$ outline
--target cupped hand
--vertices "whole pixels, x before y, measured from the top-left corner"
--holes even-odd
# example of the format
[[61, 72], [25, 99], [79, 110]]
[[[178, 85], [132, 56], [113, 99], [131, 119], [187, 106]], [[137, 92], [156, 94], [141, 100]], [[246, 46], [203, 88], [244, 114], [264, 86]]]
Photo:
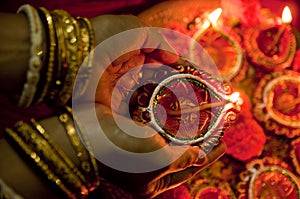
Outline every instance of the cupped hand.
[[[111, 97], [111, 93], [120, 77], [134, 68], [138, 66], [142, 66], [145, 62], [160, 63], [168, 64], [176, 62], [178, 60], [178, 56], [161, 35], [154, 31], [147, 28], [147, 26], [135, 16], [127, 15], [103, 15], [91, 19], [94, 28], [96, 44], [94, 62], [99, 63], [96, 67], [101, 70], [103, 69], [103, 73], [99, 81], [96, 93], [96, 101], [102, 104], [109, 106], [113, 103], [116, 103], [113, 108], [118, 109], [120, 104], [119, 105], [121, 99], [116, 99], [112, 102]], [[119, 84], [124, 85], [119, 94], [120, 95], [124, 94], [124, 90], [130, 90], [136, 83], [139, 70], [133, 70], [130, 78], [123, 79]], [[125, 34], [119, 35], [129, 30], [133, 30], [129, 34], [129, 36]]]
[[[124, 99], [126, 98], [126, 91], [131, 91], [138, 83], [140, 73], [145, 63], [155, 63], [155, 66], [172, 64], [178, 61], [179, 57], [159, 33], [148, 30], [145, 25], [137, 17], [131, 16], [115, 16], [107, 15], [94, 18], [92, 21], [95, 31], [97, 44], [102, 44], [113, 35], [137, 28], [145, 27], [133, 35], [133, 39], [129, 41], [123, 41], [119, 43], [112, 43], [108, 48], [106, 52], [109, 65], [104, 65], [98, 64], [97, 67], [103, 67], [103, 71], [98, 83], [95, 95], [95, 108], [99, 124], [107, 137], [114, 145], [124, 151], [134, 153], [144, 154], [160, 150], [165, 160], [163, 161], [156, 156], [152, 157], [150, 163], [149, 160], [144, 164], [149, 164], [158, 165], [156, 170], [139, 173], [124, 172], [114, 168], [107, 167], [104, 162], [102, 169], [104, 171], [104, 176], [116, 183], [127, 190], [143, 198], [152, 198], [165, 191], [184, 183], [193, 176], [211, 164], [223, 155], [225, 151], [225, 146], [222, 142], [216, 147], [209, 154], [205, 154], [198, 146], [170, 146], [168, 141], [158, 133], [154, 131], [151, 127], [145, 126], [138, 128], [131, 118], [123, 114]], [[135, 46], [132, 50], [120, 55], [116, 59], [107, 52], [117, 47], [125, 49], [115, 49], [119, 52], [125, 52], [129, 46]], [[118, 125], [120, 123], [127, 125], [126, 131]], [[176, 153], [177, 149], [183, 152], [180, 154]], [[126, 78], [122, 78], [125, 74], [130, 74]], [[161, 163], [170, 161], [168, 165]], [[134, 131], [128, 134], [128, 130]], [[109, 154], [109, 148], [105, 150]], [[102, 153], [102, 151], [96, 151], [96, 153]], [[137, 135], [144, 135], [142, 138]], [[148, 47], [150, 42], [152, 47]], [[117, 88], [117, 84], [122, 86]]]
[[[176, 187], [186, 182], [198, 173], [212, 164], [222, 156], [225, 152], [226, 148], [225, 144], [221, 142], [211, 151], [207, 154], [201, 150], [199, 146], [184, 146], [180, 145], [170, 146], [166, 140], [158, 133], [146, 138], [141, 138], [130, 135], [121, 128], [115, 123], [115, 120], [122, 120], [122, 122], [131, 125], [131, 121], [127, 118], [119, 115], [116, 119], [109, 108], [103, 105], [99, 104], [96, 107], [99, 123], [107, 137], [115, 146], [124, 151], [124, 157], [126, 157], [128, 151], [129, 152], [147, 156], [142, 162], [137, 162], [142, 168], [146, 165], [152, 168], [157, 167], [157, 170], [146, 172], [126, 172], [122, 171], [117, 168], [112, 168], [100, 162], [100, 169], [106, 178], [138, 197], [143, 199], [152, 198], [166, 191]], [[106, 153], [112, 158], [121, 154], [110, 153], [108, 148], [107, 152], [97, 151], [103, 155]], [[131, 134], [146, 134], [145, 130], [151, 131], [150, 128], [145, 127], [143, 132], [128, 132]], [[149, 158], [146, 154], [159, 150], [159, 155], [154, 155]], [[119, 165], [125, 165], [128, 163], [124, 159], [119, 161]], [[170, 164], [164, 165], [167, 161]], [[132, 130], [138, 129], [133, 127]]]

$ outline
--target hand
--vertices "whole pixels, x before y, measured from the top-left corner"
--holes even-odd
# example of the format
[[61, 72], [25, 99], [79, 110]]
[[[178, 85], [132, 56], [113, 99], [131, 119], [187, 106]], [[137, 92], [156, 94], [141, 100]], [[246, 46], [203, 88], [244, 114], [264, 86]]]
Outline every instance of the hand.
[[[161, 35], [156, 32], [147, 29], [145, 24], [140, 21], [138, 17], [127, 15], [103, 15], [91, 19], [95, 31], [96, 39], [96, 45], [105, 45], [105, 40], [121, 32], [129, 30], [136, 29], [130, 37], [130, 38], [127, 37], [122, 41], [114, 44], [115, 40], [109, 40], [109, 44], [105, 46], [105, 51], [96, 49], [96, 57], [101, 53], [101, 54], [109, 65], [108, 67], [103, 62], [104, 62], [102, 58], [95, 58], [96, 62], [102, 62], [96, 67], [105, 69], [97, 87], [96, 100], [98, 102], [110, 106], [111, 102], [111, 92], [115, 86], [116, 83], [122, 75], [137, 66], [141, 66], [142, 64], [151, 62], [168, 64], [176, 62], [178, 60], [178, 56], [168, 44]], [[137, 69], [132, 78], [124, 80], [124, 89], [126, 90], [132, 88], [136, 81], [139, 72]], [[127, 53], [128, 46], [132, 46], [133, 50]], [[117, 54], [116, 56], [122, 55], [116, 59], [112, 58], [114, 55], [113, 53]], [[120, 104], [115, 104], [114, 108], [118, 109]], [[120, 103], [120, 99], [113, 102], [114, 103]], [[170, 51], [162, 50], [160, 49], [170, 49]], [[152, 45], [152, 48], [147, 47]], [[143, 29], [137, 29], [143, 27]]]
[[[144, 138], [135, 137], [128, 134], [116, 124], [116, 120], [128, 126], [132, 125], [131, 119], [122, 115], [121, 103], [124, 99], [124, 91], [132, 89], [137, 84], [138, 76], [140, 71], [136, 70], [129, 76], [121, 80], [122, 89], [114, 88], [123, 75], [138, 66], [148, 63], [172, 64], [178, 60], [178, 57], [161, 35], [155, 32], [149, 31], [145, 28], [133, 36], [134, 40], [118, 44], [113, 44], [107, 47], [113, 47], [118, 46], [125, 49], [130, 45], [136, 46], [135, 50], [123, 54], [116, 59], [107, 54], [109, 66], [99, 64], [98, 67], [103, 67], [103, 72], [97, 86], [95, 97], [98, 121], [106, 135], [113, 144], [125, 151], [129, 151], [135, 153], [149, 153], [161, 149], [165, 159], [169, 160], [170, 164], [155, 171], [144, 173], [127, 173], [102, 165], [101, 169], [106, 177], [126, 189], [144, 198], [153, 197], [167, 190], [175, 187], [185, 182], [193, 176], [211, 164], [224, 154], [226, 146], [222, 143], [207, 155], [197, 146], [185, 146], [185, 150], [179, 158], [175, 158], [178, 154], [174, 152], [174, 148], [166, 147], [168, 143], [162, 136], [149, 127], [143, 128], [143, 132], [138, 132], [138, 128], [132, 127], [126, 128], [136, 132], [129, 132], [136, 135], [149, 133], [151, 136]], [[96, 42], [101, 44], [110, 36], [120, 32], [135, 28], [146, 26], [138, 20], [138, 18], [131, 16], [102, 16], [94, 19], [92, 21], [95, 28]], [[161, 160], [154, 156], [150, 164], [160, 164]], [[154, 43], [153, 48], [147, 48], [148, 42]], [[115, 89], [117, 93], [112, 100], [112, 91]], [[123, 49], [116, 48], [120, 53]], [[177, 146], [179, 150], [183, 146]], [[162, 48], [171, 50], [162, 50]]]
[[[198, 173], [212, 164], [224, 154], [226, 150], [226, 145], [222, 142], [208, 154], [206, 154], [197, 146], [185, 146], [185, 152], [180, 156], [175, 152], [182, 150], [181, 146], [165, 147], [167, 144], [166, 140], [158, 134], [148, 138], [144, 139], [133, 137], [122, 131], [116, 124], [109, 108], [103, 105], [97, 105], [96, 108], [99, 121], [100, 124], [110, 141], [125, 151], [129, 151], [135, 153], [146, 153], [161, 149], [162, 149], [160, 158], [153, 156], [150, 160], [146, 160], [141, 164], [149, 164], [158, 165], [163, 164], [162, 162], [161, 155], [165, 160], [170, 160], [170, 164], [164, 167], [154, 171], [143, 173], [131, 173], [120, 171], [116, 169], [108, 167], [100, 162], [100, 169], [103, 175], [112, 182], [116, 184], [140, 198], [152, 198], [166, 191], [176, 187], [186, 182]], [[124, 123], [129, 119], [126, 118], [122, 118]], [[114, 153], [110, 154], [107, 154], [114, 158]], [[125, 164], [124, 162], [120, 161], [120, 165]], [[103, 153], [103, 151], [98, 151], [99, 153]], [[127, 124], [131, 124], [129, 120]], [[146, 132], [138, 132], [142, 134]], [[176, 160], [172, 162], [175, 157]]]

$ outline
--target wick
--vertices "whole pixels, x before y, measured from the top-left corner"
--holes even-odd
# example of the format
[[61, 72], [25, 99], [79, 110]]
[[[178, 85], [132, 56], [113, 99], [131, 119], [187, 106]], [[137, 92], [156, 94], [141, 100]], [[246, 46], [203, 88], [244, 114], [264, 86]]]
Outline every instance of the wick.
[[219, 102], [211, 103], [202, 104], [198, 105], [200, 106], [196, 106], [188, 109], [178, 110], [170, 110], [168, 111], [168, 115], [175, 116], [179, 116], [183, 114], [186, 114], [198, 111], [201, 111], [211, 108], [224, 105], [226, 103], [223, 101]]
[[285, 24], [284, 22], [280, 27], [274, 38], [274, 39], [270, 45], [269, 47], [268, 45], [268, 50], [270, 50], [274, 49], [274, 48], [278, 43], [280, 38], [287, 26], [286, 22]]

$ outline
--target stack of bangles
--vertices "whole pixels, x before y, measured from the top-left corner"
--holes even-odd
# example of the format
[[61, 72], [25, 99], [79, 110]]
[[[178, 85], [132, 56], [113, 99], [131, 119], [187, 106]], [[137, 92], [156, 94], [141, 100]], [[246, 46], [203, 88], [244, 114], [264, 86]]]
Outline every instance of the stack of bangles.
[[[100, 184], [100, 180], [97, 163], [90, 148], [84, 132], [76, 122], [76, 128], [73, 120], [72, 119], [72, 110], [68, 107], [58, 115], [59, 121], [64, 128], [67, 135], [79, 162], [79, 166], [76, 165], [68, 156], [54, 141], [42, 125], [34, 119], [31, 119], [28, 123], [21, 121], [17, 122], [13, 128], [6, 128], [6, 133], [11, 141], [15, 143], [17, 146], [27, 157], [32, 162], [43, 172], [46, 178], [54, 184], [69, 198], [75, 199], [80, 198], [84, 198], [93, 191], [98, 188]], [[85, 139], [83, 144], [81, 139], [78, 135], [79, 133], [83, 139]]]
[[[18, 13], [24, 13], [27, 17], [29, 22], [30, 32], [31, 51], [25, 83], [18, 102], [19, 107], [28, 107], [31, 105], [42, 103], [49, 103], [55, 107], [61, 107], [60, 112], [56, 115], [67, 136], [77, 158], [75, 162], [58, 146], [45, 129], [37, 120], [32, 119], [28, 122], [20, 121], [16, 123], [14, 127], [5, 129], [8, 140], [14, 144], [44, 175], [53, 184], [61, 190], [67, 197], [72, 199], [85, 198], [93, 191], [102, 187], [115, 186], [99, 175], [97, 163], [84, 132], [73, 114], [71, 109], [67, 105], [72, 95], [75, 78], [81, 78], [78, 87], [78, 96], [85, 92], [88, 82], [88, 78], [91, 73], [92, 61], [92, 50], [94, 46], [94, 32], [91, 23], [87, 18], [81, 17], [74, 18], [63, 10], [57, 10], [49, 11], [44, 8], [35, 8], [27, 4], [20, 7]], [[75, 77], [78, 71], [80, 66], [85, 67], [86, 74], [82, 77]], [[1, 197], [2, 187], [0, 183], [0, 199]]]
[[50, 103], [54, 105], [61, 106], [66, 105], [71, 97], [74, 83], [77, 72], [81, 65], [87, 68], [83, 78], [78, 87], [78, 94], [83, 93], [88, 82], [88, 76], [91, 71], [91, 64], [92, 54], [90, 53], [94, 46], [94, 32], [91, 23], [87, 18], [81, 17], [75, 18], [71, 16], [64, 10], [57, 10], [49, 11], [43, 7], [36, 9], [27, 4], [20, 7], [18, 12], [26, 15], [28, 19], [30, 28], [30, 40], [31, 44], [30, 53], [30, 58], [28, 64], [28, 70], [26, 76], [26, 80], [17, 105], [23, 107], [27, 107], [33, 104], [38, 104], [42, 102]]

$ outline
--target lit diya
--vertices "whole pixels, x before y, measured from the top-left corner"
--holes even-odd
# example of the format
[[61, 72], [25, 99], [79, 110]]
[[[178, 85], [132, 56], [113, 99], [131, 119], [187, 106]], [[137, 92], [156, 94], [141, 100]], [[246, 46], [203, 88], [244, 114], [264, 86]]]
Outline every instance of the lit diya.
[[237, 187], [239, 194], [238, 198], [248, 199], [261, 198], [273, 198], [296, 199], [300, 199], [300, 190], [299, 181], [297, 177], [293, 173], [287, 169], [289, 165], [274, 158], [265, 158], [263, 159], [257, 159], [252, 161], [246, 165], [247, 170], [240, 174], [241, 182], [238, 183]]
[[256, 27], [252, 27], [247, 29], [244, 34], [244, 44], [247, 56], [254, 65], [261, 67], [268, 71], [273, 71], [282, 70], [286, 68], [291, 66], [296, 50], [296, 42], [295, 35], [292, 33], [290, 24], [292, 20], [291, 12], [286, 6], [282, 14], [282, 22], [278, 24], [266, 24]]
[[144, 76], [148, 75], [146, 79], [142, 79], [139, 81], [144, 82], [141, 87], [137, 88], [130, 98], [129, 104], [131, 117], [137, 122], [143, 124], [152, 126], [166, 138], [171, 141], [182, 144], [190, 144], [197, 143], [202, 144], [203, 149], [209, 150], [213, 146], [217, 144], [225, 129], [234, 121], [239, 110], [242, 102], [238, 92], [232, 93], [231, 89], [228, 85], [224, 84], [222, 80], [211, 75], [198, 68], [189, 62], [185, 61], [182, 63], [177, 63], [169, 67], [163, 67], [153, 70], [153, 74], [149, 78], [149, 71]]
[[[198, 24], [198, 29], [192, 38], [196, 41], [192, 41], [190, 45], [190, 51], [192, 60], [196, 63], [203, 64], [203, 61], [206, 61], [207, 57], [203, 57], [207, 54], [200, 52], [200, 54], [196, 48], [197, 44], [198, 45], [202, 46], [207, 52], [209, 59], [212, 58], [217, 67], [220, 74], [225, 80], [229, 81], [238, 75], [242, 68], [244, 68], [246, 65], [243, 60], [244, 53], [240, 44], [240, 38], [235, 32], [220, 24], [218, 20], [222, 12], [222, 8], [219, 8], [214, 11], [208, 15], [207, 20], [200, 24]], [[211, 74], [213, 72], [208, 70]]]
[[300, 73], [294, 71], [288, 70], [283, 71], [279, 71], [269, 74], [265, 75], [258, 85], [254, 95], [254, 101], [255, 105], [254, 110], [254, 115], [257, 119], [265, 124], [265, 128], [268, 130], [274, 131], [276, 134], [285, 135], [290, 138], [296, 136], [300, 136]]

